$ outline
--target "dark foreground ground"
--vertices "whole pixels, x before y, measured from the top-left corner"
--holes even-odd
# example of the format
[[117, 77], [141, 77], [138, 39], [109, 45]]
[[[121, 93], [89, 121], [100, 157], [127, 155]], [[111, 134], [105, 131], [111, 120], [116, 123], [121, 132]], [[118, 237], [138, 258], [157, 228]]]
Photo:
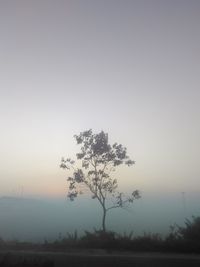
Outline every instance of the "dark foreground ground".
[[80, 267], [122, 267], [166, 267], [200, 267], [200, 256], [198, 255], [169, 254], [151, 253], [126, 253], [116, 252], [108, 253], [101, 251], [97, 251], [89, 250], [91, 251], [79, 252], [47, 252], [25, 251], [6, 251], [0, 252], [0, 267]]

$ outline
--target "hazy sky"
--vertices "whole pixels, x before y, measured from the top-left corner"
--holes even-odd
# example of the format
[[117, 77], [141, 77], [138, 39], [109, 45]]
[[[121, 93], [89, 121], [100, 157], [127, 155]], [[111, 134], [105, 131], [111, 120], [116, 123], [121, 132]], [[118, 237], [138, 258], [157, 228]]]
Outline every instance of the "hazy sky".
[[143, 191], [190, 192], [200, 190], [199, 150], [200, 122], [200, 89], [200, 0], [149, 0], [143, 1], [115, 0], [55, 0], [0, 0], [0, 121], [1, 125], [0, 140], [0, 195], [20, 195], [22, 191], [27, 196], [64, 196], [67, 188], [65, 178], [67, 174], [59, 168], [61, 156], [73, 157], [77, 149], [73, 135], [90, 128], [97, 132], [103, 130], [109, 133], [110, 141], [122, 143], [128, 150], [130, 156], [137, 162], [133, 168], [122, 168], [118, 173], [121, 189], [134, 188]]

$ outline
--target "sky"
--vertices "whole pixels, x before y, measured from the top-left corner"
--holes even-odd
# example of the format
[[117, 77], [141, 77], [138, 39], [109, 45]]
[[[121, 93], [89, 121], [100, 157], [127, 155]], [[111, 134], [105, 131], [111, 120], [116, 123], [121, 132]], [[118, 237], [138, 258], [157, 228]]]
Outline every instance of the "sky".
[[199, 154], [200, 148], [199, 138], [200, 134], [200, 92], [199, 88], [200, 80], [200, 1], [194, 0], [131, 0], [100, 0], [56, 0], [15, 0], [1, 0], [0, 5], [0, 118], [1, 125], [0, 138], [0, 195], [14, 196], [62, 198], [66, 197], [67, 187], [66, 181], [67, 173], [58, 167], [62, 156], [74, 158], [78, 148], [72, 136], [90, 128], [97, 133], [102, 130], [108, 133], [110, 142], [118, 142], [127, 147], [128, 155], [137, 162], [132, 168], [121, 167], [116, 173], [121, 189], [126, 191], [138, 189], [143, 193], [153, 192], [160, 194], [173, 192], [180, 196], [181, 192], [188, 194], [199, 192], [200, 184]]

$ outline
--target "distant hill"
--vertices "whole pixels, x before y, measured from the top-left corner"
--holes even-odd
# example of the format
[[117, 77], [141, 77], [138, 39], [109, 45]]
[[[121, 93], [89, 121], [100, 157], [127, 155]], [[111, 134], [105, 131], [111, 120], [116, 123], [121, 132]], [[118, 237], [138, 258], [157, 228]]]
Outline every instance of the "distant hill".
[[[73, 232], [78, 229], [78, 234], [83, 233], [85, 229], [91, 231], [95, 228], [98, 229], [101, 225], [101, 211], [97, 203], [86, 195], [73, 202], [68, 201], [65, 198], [56, 200], [50, 199], [40, 199], [13, 197], [6, 196], [0, 197], [0, 237], [7, 239], [15, 239], [36, 241], [53, 240], [59, 237], [59, 233], [65, 236], [67, 232]], [[200, 199], [199, 195], [188, 195], [186, 210], [183, 206], [180, 194], [162, 195], [156, 194], [148, 195], [143, 194], [142, 199], [135, 202], [131, 210], [127, 212], [121, 209], [113, 210], [108, 216], [107, 221], [108, 229], [120, 232], [127, 232], [134, 231], [135, 235], [151, 232], [156, 232], [165, 234], [169, 232], [169, 226], [175, 223], [184, 225], [185, 218], [191, 218], [192, 215], [199, 216], [199, 203]]]
[[48, 217], [50, 219], [51, 215], [49, 205], [45, 202], [33, 199], [21, 198], [4, 196], [0, 198], [0, 236], [6, 239], [23, 239], [25, 240], [32, 239], [37, 241], [42, 234], [42, 238], [44, 238], [46, 225]]
[[0, 205], [2, 204], [6, 204], [4, 203], [8, 204], [12, 205], [12, 204], [16, 205], [24, 203], [36, 203], [41, 202], [40, 200], [28, 198], [18, 197], [17, 197], [4, 196], [0, 197]]
[[[80, 210], [78, 203], [72, 204], [66, 201], [65, 199], [61, 200], [41, 200], [37, 199], [14, 197], [4, 196], [0, 198], [0, 237], [7, 240], [13, 239], [28, 240], [39, 242], [38, 241], [44, 242], [44, 239], [50, 240], [58, 238], [59, 234], [65, 235], [67, 232], [74, 231], [78, 229], [83, 230], [82, 231], [88, 228], [88, 226], [92, 229], [97, 223], [92, 221], [94, 220], [89, 218], [91, 213], [87, 208], [87, 207]], [[85, 214], [87, 219], [85, 223], [81, 223], [80, 217], [83, 218], [83, 214]], [[80, 229], [80, 226], [84, 227]]]

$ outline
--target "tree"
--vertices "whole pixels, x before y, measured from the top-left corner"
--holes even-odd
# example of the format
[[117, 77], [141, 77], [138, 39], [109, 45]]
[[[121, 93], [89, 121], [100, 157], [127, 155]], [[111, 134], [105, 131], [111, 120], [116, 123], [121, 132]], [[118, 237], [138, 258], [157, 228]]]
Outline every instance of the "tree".
[[75, 167], [75, 161], [70, 158], [66, 159], [62, 158], [60, 167], [64, 169], [71, 170], [74, 172], [66, 179], [69, 183], [68, 198], [73, 201], [81, 193], [78, 189], [79, 185], [83, 185], [92, 193], [92, 199], [97, 199], [103, 211], [102, 218], [102, 230], [106, 232], [106, 216], [108, 211], [117, 208], [125, 208], [136, 199], [141, 198], [138, 190], [133, 191], [131, 195], [127, 197], [121, 192], [117, 191], [118, 186], [117, 179], [111, 177], [111, 173], [115, 171], [116, 168], [123, 164], [130, 166], [136, 163], [127, 156], [127, 149], [120, 144], [115, 143], [111, 146], [108, 142], [108, 134], [103, 131], [97, 134], [93, 134], [92, 129], [82, 132], [78, 135], [74, 136], [78, 145], [81, 145], [81, 152], [76, 154], [77, 162], [81, 163], [80, 167]]

